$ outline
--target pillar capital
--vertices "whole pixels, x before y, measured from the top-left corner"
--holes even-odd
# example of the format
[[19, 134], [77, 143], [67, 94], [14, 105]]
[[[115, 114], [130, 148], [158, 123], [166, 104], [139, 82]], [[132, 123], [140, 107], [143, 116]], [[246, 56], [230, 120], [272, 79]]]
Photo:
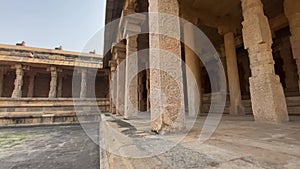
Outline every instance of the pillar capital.
[[140, 13], [135, 13], [135, 12], [131, 10], [125, 10], [127, 9], [123, 10], [120, 22], [120, 26], [119, 26], [121, 31], [123, 35], [123, 38], [125, 38], [128, 36], [130, 36], [141, 32], [141, 26], [146, 19], [146, 17], [144, 14]]

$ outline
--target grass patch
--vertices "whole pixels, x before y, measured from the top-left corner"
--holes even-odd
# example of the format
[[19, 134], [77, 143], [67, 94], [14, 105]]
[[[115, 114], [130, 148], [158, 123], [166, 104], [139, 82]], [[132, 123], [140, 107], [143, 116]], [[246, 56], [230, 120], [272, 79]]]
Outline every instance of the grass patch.
[[21, 145], [28, 137], [29, 136], [25, 133], [21, 133], [7, 132], [2, 132], [4, 133], [0, 133], [0, 149], [6, 149], [14, 147], [18, 145]]

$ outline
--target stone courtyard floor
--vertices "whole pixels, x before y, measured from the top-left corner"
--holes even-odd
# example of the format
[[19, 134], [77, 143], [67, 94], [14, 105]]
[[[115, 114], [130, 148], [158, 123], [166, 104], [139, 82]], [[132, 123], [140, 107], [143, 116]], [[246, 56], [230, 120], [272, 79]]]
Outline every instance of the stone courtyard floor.
[[[300, 117], [292, 117], [289, 123], [279, 125], [269, 124], [263, 124], [255, 122], [251, 116], [238, 117], [224, 116], [216, 131], [211, 138], [202, 144], [198, 140], [205, 117], [199, 118], [192, 129], [186, 136], [178, 134], [173, 136], [169, 135], [162, 136], [149, 132], [149, 125], [137, 120], [133, 121], [123, 120], [118, 117], [108, 115], [104, 118], [110, 129], [109, 132], [104, 133], [107, 146], [107, 155], [110, 167], [116, 169], [122, 168], [137, 169], [200, 169], [204, 168], [211, 169], [242, 169], [300, 169]], [[174, 145], [169, 144], [182, 136], [184, 137], [180, 142]], [[161, 150], [161, 153], [153, 155], [153, 152]]]
[[[99, 168], [99, 148], [85, 133], [80, 125], [71, 125], [69, 126], [49, 126], [39, 127], [5, 128], [0, 128], [0, 169], [95, 169]], [[98, 128], [94, 130], [98, 132]]]
[[[236, 117], [224, 116], [216, 131], [209, 140], [202, 144], [198, 140], [205, 117], [198, 118], [193, 127], [187, 135], [180, 134], [174, 135], [158, 135], [150, 131], [148, 123], [137, 120], [132, 121], [109, 115], [102, 117], [105, 121], [101, 139], [106, 145], [106, 153], [106, 157], [101, 156], [102, 159], [100, 168], [125, 169], [212, 169], [220, 168], [221, 169], [280, 169], [284, 168], [291, 169], [298, 169], [300, 165], [300, 117], [292, 117], [291, 122], [279, 125], [268, 124], [264, 124], [253, 122], [252, 116]], [[36, 127], [0, 128], [0, 169], [95, 169], [99, 168], [99, 147], [90, 139], [79, 125], [72, 125], [68, 126], [46, 126]], [[97, 135], [99, 128], [94, 126], [88, 131]], [[176, 139], [183, 137], [177, 144]], [[190, 123], [189, 118], [186, 123]]]

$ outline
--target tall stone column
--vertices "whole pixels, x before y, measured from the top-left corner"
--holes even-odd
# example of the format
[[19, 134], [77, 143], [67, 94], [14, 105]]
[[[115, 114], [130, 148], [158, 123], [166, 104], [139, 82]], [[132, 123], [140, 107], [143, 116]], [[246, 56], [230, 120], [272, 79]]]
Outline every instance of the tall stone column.
[[57, 94], [57, 97], [60, 98], [62, 97], [63, 93], [63, 75], [59, 75], [58, 78]]
[[29, 78], [29, 82], [28, 86], [27, 97], [29, 98], [33, 97], [34, 92], [35, 80], [35, 73], [30, 73]]
[[117, 43], [119, 44], [115, 44], [112, 48], [112, 51], [113, 59], [116, 60], [117, 65], [116, 78], [113, 80], [116, 80], [117, 87], [116, 92], [116, 100], [115, 98], [116, 106], [116, 114], [119, 115], [123, 115], [124, 113], [125, 94], [125, 70], [126, 64], [124, 60], [126, 56], [126, 47], [124, 44], [120, 43]]
[[234, 33], [232, 32], [228, 32], [224, 34], [224, 41], [226, 58], [227, 72], [228, 83], [229, 87], [230, 101], [230, 114], [233, 115], [239, 115], [244, 114], [244, 109], [242, 105], [241, 98], [241, 93], [239, 75], [238, 70], [237, 57], [236, 53], [235, 42]]
[[20, 64], [16, 64], [14, 68], [16, 69], [16, 78], [14, 84], [15, 86], [12, 94], [12, 98], [20, 98], [22, 97], [22, 93], [23, 79], [24, 73], [23, 66]]
[[[200, 60], [196, 54], [192, 49], [196, 49], [195, 41], [194, 37], [193, 26], [192, 24], [185, 24], [184, 27], [184, 39], [189, 42], [191, 49], [187, 46], [185, 46], [185, 57], [187, 80], [188, 99], [189, 115], [192, 116], [196, 116], [196, 115], [201, 113], [202, 107], [202, 95], [201, 90], [202, 92], [201, 71], [201, 64]], [[195, 89], [198, 89], [198, 93], [195, 93]], [[188, 70], [190, 70], [190, 74], [189, 72]], [[194, 83], [192, 82], [196, 82], [196, 84]], [[195, 98], [198, 97], [200, 98]]]
[[57, 73], [58, 75], [56, 67], [50, 67], [49, 70], [51, 74], [50, 86], [49, 95], [48, 97], [51, 98], [55, 98], [57, 95]]
[[116, 102], [115, 102], [117, 98], [117, 82], [115, 76], [116, 76], [115, 72], [116, 74], [116, 69], [117, 65], [116, 61], [112, 60], [114, 61], [110, 61], [109, 65], [110, 65], [111, 72], [110, 73], [110, 102], [111, 103], [110, 106], [110, 111], [112, 114], [116, 114]]
[[[138, 36], [137, 34], [141, 32], [141, 25], [145, 18], [145, 16], [141, 14], [135, 13], [134, 16], [126, 16], [122, 21], [124, 25], [124, 33], [123, 33], [127, 43], [126, 44], [126, 69], [125, 74], [126, 72], [125, 85], [125, 107], [124, 118], [127, 119], [133, 118], [138, 116], [139, 105], [138, 94], [138, 74], [137, 76], [138, 70], [138, 54], [136, 53], [138, 49]], [[125, 11], [122, 13], [133, 13], [133, 11]]]
[[88, 70], [84, 68], [82, 68], [81, 71], [81, 85], [80, 98], [86, 98], [87, 96], [87, 76]]
[[274, 63], [271, 46], [273, 42], [272, 41], [272, 36], [268, 19], [265, 15], [263, 9], [263, 5], [261, 0], [241, 0], [242, 4], [243, 13], [244, 19], [243, 24], [243, 37], [245, 49], [247, 49], [249, 54], [250, 64], [252, 75], [250, 78], [250, 88], [252, 107], [253, 113], [256, 121], [265, 122], [276, 122], [274, 123], [286, 122], [289, 120], [284, 92], [279, 77], [275, 74], [274, 67]]
[[[176, 132], [185, 130], [185, 110], [183, 91], [183, 82], [177, 83], [177, 80], [183, 81], [182, 63], [180, 62], [181, 56], [180, 31], [180, 22], [178, 18], [171, 17], [174, 16], [179, 16], [179, 5], [177, 0], [151, 0], [149, 3], [149, 12], [160, 13], [157, 15], [149, 15], [149, 28], [151, 33], [149, 38], [150, 52], [150, 56], [149, 61], [151, 69], [150, 70], [150, 96], [151, 118], [151, 129], [156, 132]], [[161, 13], [171, 14], [172, 16], [165, 16]]]
[[284, 0], [284, 8], [285, 14], [287, 17], [289, 21], [290, 30], [291, 34], [290, 40], [292, 48], [293, 54], [293, 56], [296, 62], [298, 71], [298, 78], [299, 92], [300, 90], [300, 1], [298, 0]]
[[3, 89], [3, 84], [4, 76], [4, 72], [3, 68], [0, 68], [0, 97], [2, 97]]

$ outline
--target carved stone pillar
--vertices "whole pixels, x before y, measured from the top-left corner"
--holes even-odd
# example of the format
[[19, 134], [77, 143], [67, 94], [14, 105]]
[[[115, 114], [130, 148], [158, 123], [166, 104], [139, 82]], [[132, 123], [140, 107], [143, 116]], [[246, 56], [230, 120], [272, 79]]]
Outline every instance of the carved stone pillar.
[[55, 98], [57, 95], [57, 73], [58, 75], [56, 67], [50, 67], [49, 70], [51, 74], [51, 78], [50, 85], [49, 96], [47, 97], [51, 98]]
[[227, 72], [228, 83], [229, 87], [230, 101], [230, 114], [233, 115], [239, 115], [244, 114], [244, 109], [242, 105], [241, 98], [241, 93], [239, 76], [238, 69], [237, 58], [236, 53], [234, 33], [232, 32], [228, 32], [224, 34], [224, 41], [226, 58]]
[[88, 70], [84, 68], [82, 68], [81, 71], [81, 85], [80, 98], [86, 98], [87, 96], [87, 76]]
[[[145, 16], [141, 14], [135, 13], [133, 17], [129, 15], [130, 16], [127, 16], [122, 19], [122, 23], [124, 30], [124, 38], [126, 38], [126, 65], [125, 93], [125, 107], [124, 118], [127, 119], [137, 117], [139, 108], [138, 91], [138, 54], [136, 53], [138, 49], [138, 35], [135, 35], [141, 32], [141, 25], [145, 18]], [[124, 10], [122, 14], [127, 15], [124, 13], [133, 13], [133, 11]]]
[[293, 56], [296, 62], [298, 70], [298, 78], [299, 92], [300, 90], [300, 1], [298, 0], [284, 0], [284, 6], [285, 14], [287, 17], [289, 21], [290, 30], [291, 34], [290, 40], [292, 48], [293, 54]]
[[15, 86], [12, 94], [12, 98], [20, 98], [22, 97], [22, 93], [23, 79], [24, 73], [23, 66], [20, 64], [16, 64], [14, 68], [16, 69], [16, 78], [14, 84]]
[[29, 76], [29, 82], [28, 86], [27, 97], [29, 98], [33, 97], [34, 92], [35, 80], [35, 75], [37, 74], [33, 73], [30, 73]]
[[245, 49], [247, 49], [249, 54], [250, 64], [252, 75], [250, 78], [250, 88], [252, 107], [253, 113], [256, 121], [267, 122], [273, 122], [277, 123], [289, 121], [286, 102], [284, 92], [278, 76], [275, 74], [274, 67], [274, 63], [271, 46], [273, 42], [272, 41], [272, 36], [268, 20], [264, 13], [263, 9], [263, 5], [261, 0], [241, 0], [242, 4], [243, 14], [244, 18], [243, 25], [243, 36]]
[[[189, 46], [185, 46], [185, 57], [187, 80], [188, 99], [189, 115], [192, 116], [196, 116], [196, 115], [201, 113], [202, 107], [202, 95], [201, 90], [202, 92], [201, 71], [201, 62], [195, 52], [190, 48], [196, 49], [194, 36], [193, 29], [193, 25], [191, 24], [185, 24], [184, 27], [184, 38], [186, 42], [188, 41], [191, 46], [191, 48], [187, 47]], [[198, 93], [195, 93], [195, 89], [198, 89]], [[194, 83], [192, 82], [196, 82], [196, 84]], [[200, 98], [195, 98], [198, 97]]]
[[125, 94], [125, 69], [126, 65], [124, 60], [126, 56], [126, 47], [124, 44], [120, 43], [117, 44], [116, 44], [112, 47], [112, 51], [113, 59], [116, 60], [117, 65], [116, 78], [113, 80], [116, 80], [117, 87], [116, 92], [116, 114], [119, 115], [123, 115], [124, 113]]
[[[156, 132], [176, 132], [185, 130], [185, 109], [183, 91], [183, 82], [177, 83], [177, 79], [183, 81], [182, 74], [182, 64], [179, 60], [181, 59], [180, 29], [180, 24], [179, 19], [168, 16], [160, 15], [149, 15], [149, 26], [150, 32], [154, 32], [154, 34], [150, 34], [149, 40], [150, 50], [150, 56], [149, 61], [151, 69], [150, 72], [150, 90], [151, 124], [151, 129]], [[179, 5], [177, 0], [151, 0], [149, 3], [149, 12], [170, 14], [179, 17]], [[174, 38], [168, 37], [172, 35]], [[166, 73], [167, 70], [170, 73]], [[169, 36], [164, 35], [169, 34]]]

